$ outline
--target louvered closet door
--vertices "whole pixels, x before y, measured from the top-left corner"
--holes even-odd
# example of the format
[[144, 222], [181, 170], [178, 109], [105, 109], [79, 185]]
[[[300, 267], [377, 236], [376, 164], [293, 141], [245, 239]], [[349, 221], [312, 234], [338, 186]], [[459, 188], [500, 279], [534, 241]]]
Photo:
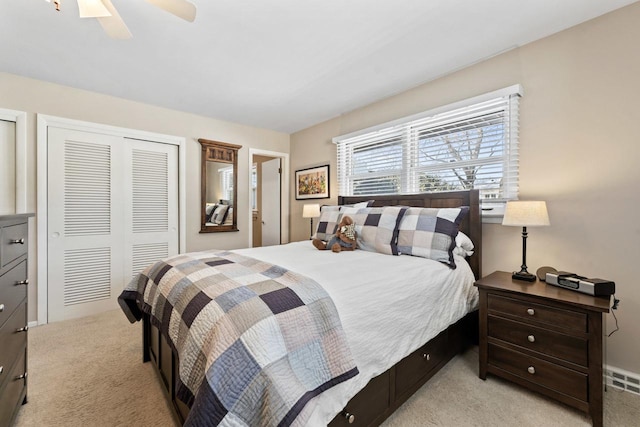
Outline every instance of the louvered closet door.
[[178, 193], [177, 146], [56, 128], [48, 129], [48, 321], [54, 321], [83, 316], [117, 308], [117, 297], [133, 275], [150, 263], [178, 252]]
[[129, 140], [126, 146], [125, 163], [126, 176], [125, 213], [125, 277], [130, 278], [151, 263], [178, 253], [178, 170], [177, 166], [178, 146], [137, 140]]
[[87, 315], [117, 307], [116, 298], [123, 285], [123, 265], [122, 261], [124, 228], [123, 214], [124, 202], [120, 188], [124, 188], [124, 176], [114, 165], [123, 164], [123, 138], [49, 127], [48, 137], [48, 321], [55, 321]]

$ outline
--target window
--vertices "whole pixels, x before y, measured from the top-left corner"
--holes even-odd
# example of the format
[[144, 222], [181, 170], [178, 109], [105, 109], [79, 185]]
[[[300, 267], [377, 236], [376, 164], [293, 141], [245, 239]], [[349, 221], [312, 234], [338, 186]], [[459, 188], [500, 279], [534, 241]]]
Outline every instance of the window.
[[223, 199], [229, 200], [233, 200], [233, 166], [230, 166], [219, 169], [220, 179], [222, 190]]
[[522, 92], [521, 87], [517, 85], [502, 90], [354, 133], [334, 138], [338, 152], [338, 174], [340, 195], [356, 195], [405, 194], [454, 190], [479, 189], [485, 217], [501, 216], [505, 200], [518, 198], [518, 101]]

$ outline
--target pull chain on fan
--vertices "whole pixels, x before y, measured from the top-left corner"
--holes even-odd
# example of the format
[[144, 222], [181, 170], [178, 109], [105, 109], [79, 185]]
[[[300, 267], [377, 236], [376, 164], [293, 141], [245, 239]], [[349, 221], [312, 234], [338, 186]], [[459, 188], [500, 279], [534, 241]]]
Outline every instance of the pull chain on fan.
[[[80, 18], [96, 18], [109, 36], [116, 39], [128, 39], [133, 36], [110, 0], [77, 0]], [[194, 22], [196, 15], [196, 6], [188, 0], [146, 0], [147, 2], [189, 22]], [[59, 11], [61, 6], [61, 0], [53, 0], [56, 10]], [[52, 0], [45, 0], [50, 3]]]

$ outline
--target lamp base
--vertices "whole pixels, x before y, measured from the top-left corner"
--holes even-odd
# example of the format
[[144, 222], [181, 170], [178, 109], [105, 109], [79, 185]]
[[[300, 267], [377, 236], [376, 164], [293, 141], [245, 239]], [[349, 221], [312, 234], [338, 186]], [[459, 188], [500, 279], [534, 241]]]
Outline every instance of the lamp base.
[[521, 271], [519, 272], [513, 272], [512, 277], [512, 279], [526, 281], [530, 282], [534, 282], [536, 280], [536, 276], [527, 272], [523, 272]]

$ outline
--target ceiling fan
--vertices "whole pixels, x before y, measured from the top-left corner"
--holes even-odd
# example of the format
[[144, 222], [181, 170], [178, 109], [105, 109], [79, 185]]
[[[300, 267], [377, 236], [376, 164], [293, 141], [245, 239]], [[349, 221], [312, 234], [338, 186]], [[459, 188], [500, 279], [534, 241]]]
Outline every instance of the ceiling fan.
[[[132, 37], [131, 33], [110, 0], [77, 0], [79, 12], [81, 18], [96, 18], [109, 36], [116, 39], [128, 39]], [[196, 15], [196, 6], [188, 0], [145, 0], [148, 2], [160, 8], [189, 22], [194, 22]], [[55, 4], [56, 10], [60, 11], [61, 0], [45, 0]]]

